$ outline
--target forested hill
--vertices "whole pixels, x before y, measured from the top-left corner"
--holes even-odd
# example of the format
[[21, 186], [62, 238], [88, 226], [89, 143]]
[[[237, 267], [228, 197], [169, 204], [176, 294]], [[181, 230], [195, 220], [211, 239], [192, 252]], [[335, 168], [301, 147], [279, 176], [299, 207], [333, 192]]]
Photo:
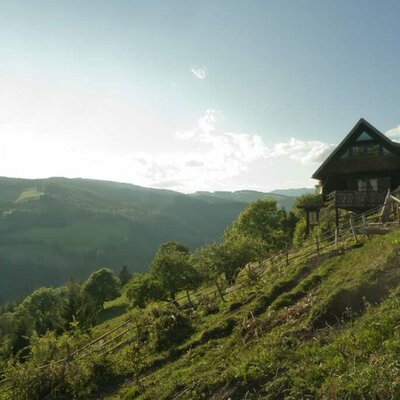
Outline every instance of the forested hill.
[[200, 191], [196, 192], [190, 195], [191, 197], [207, 201], [211, 203], [231, 201], [249, 203], [262, 199], [275, 199], [279, 208], [284, 208], [287, 210], [291, 210], [294, 204], [296, 197], [306, 194], [310, 194], [315, 192], [315, 189], [302, 188], [300, 189], [295, 189], [277, 190], [270, 192], [263, 192], [251, 190], [243, 190], [231, 192], [229, 191], [214, 191], [216, 192]]
[[[177, 240], [194, 249], [218, 238], [252, 198], [234, 196], [211, 201], [200, 196], [186, 195], [173, 191], [145, 188], [129, 184], [82, 179], [53, 178], [33, 180], [6, 178], [0, 178], [0, 302], [21, 297], [39, 286], [58, 285], [73, 277], [82, 278], [102, 266], [110, 266], [117, 272], [125, 264], [133, 271], [144, 271], [160, 244], [169, 240]], [[281, 196], [287, 203], [281, 205], [293, 204], [294, 197]]]

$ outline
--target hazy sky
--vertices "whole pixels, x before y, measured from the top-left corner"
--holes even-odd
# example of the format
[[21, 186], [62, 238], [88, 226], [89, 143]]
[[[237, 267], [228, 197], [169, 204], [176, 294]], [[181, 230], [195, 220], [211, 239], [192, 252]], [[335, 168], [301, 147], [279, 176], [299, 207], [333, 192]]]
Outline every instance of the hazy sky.
[[147, 186], [184, 191], [253, 189], [266, 190], [314, 185], [310, 177], [318, 165], [362, 116], [392, 138], [400, 135], [400, 1], [284, 1], [205, 1], [39, 0], [0, 0], [0, 175], [29, 178], [54, 176], [81, 177], [121, 181]]

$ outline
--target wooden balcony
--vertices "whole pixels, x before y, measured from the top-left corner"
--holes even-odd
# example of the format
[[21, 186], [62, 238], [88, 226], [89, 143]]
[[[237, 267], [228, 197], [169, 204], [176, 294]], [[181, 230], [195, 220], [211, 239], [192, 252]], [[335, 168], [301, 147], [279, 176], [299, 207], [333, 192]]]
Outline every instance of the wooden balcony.
[[378, 206], [384, 203], [387, 192], [362, 191], [353, 191], [347, 190], [345, 191], [337, 191], [331, 192], [328, 196], [328, 200], [334, 200], [336, 206], [339, 208], [354, 210], [370, 209]]

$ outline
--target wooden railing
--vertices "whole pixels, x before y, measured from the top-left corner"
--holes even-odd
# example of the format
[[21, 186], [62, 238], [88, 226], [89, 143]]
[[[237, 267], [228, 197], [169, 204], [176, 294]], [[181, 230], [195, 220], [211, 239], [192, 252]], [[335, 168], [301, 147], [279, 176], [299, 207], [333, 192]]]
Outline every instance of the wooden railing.
[[387, 193], [385, 192], [381, 192], [365, 191], [367, 192], [345, 190], [347, 191], [335, 191], [329, 194], [328, 198], [334, 200], [334, 204], [339, 208], [360, 209], [369, 209], [376, 206], [383, 204], [385, 200]]

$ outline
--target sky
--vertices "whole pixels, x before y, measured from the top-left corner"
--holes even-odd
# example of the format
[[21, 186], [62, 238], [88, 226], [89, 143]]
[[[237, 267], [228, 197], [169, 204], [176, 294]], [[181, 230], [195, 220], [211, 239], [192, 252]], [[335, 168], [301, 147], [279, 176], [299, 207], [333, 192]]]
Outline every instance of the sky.
[[331, 1], [259, 1], [211, 0], [196, 1], [50, 0], [0, 0], [0, 176], [31, 178], [43, 178], [52, 176], [79, 177], [117, 181], [184, 192], [247, 189], [267, 191], [280, 188], [311, 187], [316, 183], [309, 177], [362, 116], [393, 139], [400, 139], [400, 1], [341, 0]]

